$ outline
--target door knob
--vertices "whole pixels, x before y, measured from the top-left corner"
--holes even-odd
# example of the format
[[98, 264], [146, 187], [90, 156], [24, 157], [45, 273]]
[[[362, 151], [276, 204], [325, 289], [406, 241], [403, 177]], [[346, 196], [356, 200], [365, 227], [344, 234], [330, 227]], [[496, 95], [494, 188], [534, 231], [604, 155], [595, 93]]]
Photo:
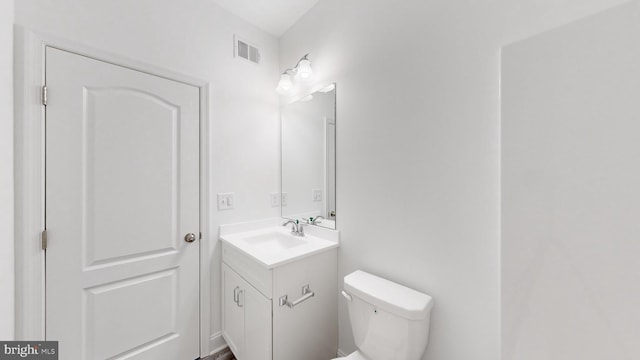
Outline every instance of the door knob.
[[184, 240], [189, 243], [191, 243], [195, 241], [196, 239], [196, 235], [193, 233], [189, 233], [185, 235]]

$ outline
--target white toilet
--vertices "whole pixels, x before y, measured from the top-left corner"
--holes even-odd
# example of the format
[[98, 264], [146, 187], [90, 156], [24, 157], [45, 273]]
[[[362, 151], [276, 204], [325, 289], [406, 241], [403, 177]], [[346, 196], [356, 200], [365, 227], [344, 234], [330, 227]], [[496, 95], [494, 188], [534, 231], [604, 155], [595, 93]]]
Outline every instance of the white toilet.
[[430, 314], [433, 303], [432, 298], [425, 294], [371, 274], [358, 270], [344, 277], [344, 289], [342, 293], [348, 302], [348, 309], [355, 342], [358, 350], [348, 356], [335, 359], [356, 360], [417, 360], [421, 359], [426, 349], [429, 332]]

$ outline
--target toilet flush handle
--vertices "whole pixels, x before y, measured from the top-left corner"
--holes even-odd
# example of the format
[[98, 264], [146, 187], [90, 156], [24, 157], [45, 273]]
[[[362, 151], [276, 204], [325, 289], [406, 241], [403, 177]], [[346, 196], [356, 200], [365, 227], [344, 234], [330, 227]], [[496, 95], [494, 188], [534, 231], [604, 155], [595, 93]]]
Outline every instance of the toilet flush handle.
[[353, 300], [351, 295], [346, 292], [343, 290], [342, 289], [341, 293], [345, 299], [351, 302]]

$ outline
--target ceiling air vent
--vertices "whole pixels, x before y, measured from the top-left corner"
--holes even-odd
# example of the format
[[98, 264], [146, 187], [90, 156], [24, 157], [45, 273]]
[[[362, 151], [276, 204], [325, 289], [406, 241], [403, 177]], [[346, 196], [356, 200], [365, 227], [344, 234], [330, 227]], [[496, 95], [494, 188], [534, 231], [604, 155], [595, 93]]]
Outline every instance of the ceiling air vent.
[[235, 56], [252, 62], [258, 64], [260, 61], [260, 54], [259, 49], [246, 41], [234, 35], [234, 48]]

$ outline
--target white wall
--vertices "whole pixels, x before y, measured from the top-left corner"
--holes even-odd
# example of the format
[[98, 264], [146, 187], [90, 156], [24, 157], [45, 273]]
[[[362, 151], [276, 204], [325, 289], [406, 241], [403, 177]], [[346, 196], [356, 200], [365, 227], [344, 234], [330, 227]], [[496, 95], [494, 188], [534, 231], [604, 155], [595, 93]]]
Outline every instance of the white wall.
[[[500, 356], [500, 192], [499, 50], [502, 45], [622, 2], [618, 0], [512, 0], [480, 1], [467, 0], [405, 1], [393, 3], [383, 0], [325, 0], [320, 2], [280, 39], [280, 69], [288, 67], [309, 51], [318, 83], [337, 82], [337, 214], [341, 240], [339, 255], [339, 277], [357, 269], [363, 269], [428, 293], [435, 298], [430, 341], [425, 360], [497, 360]], [[340, 302], [340, 348], [346, 352], [355, 350], [345, 304]]]
[[631, 3], [512, 45], [503, 50], [503, 178], [502, 256], [503, 360], [563, 360], [640, 359], [640, 281], [640, 221], [640, 100], [640, 4]]
[[[278, 98], [273, 90], [279, 78], [277, 40], [220, 8], [211, 1], [205, 0], [162, 1], [146, 0], [129, 1], [125, 0], [103, 1], [68, 0], [43, 1], [37, 0], [21, 0], [16, 2], [15, 17], [17, 23], [25, 26], [106, 51], [209, 81], [212, 85], [211, 141], [212, 190], [211, 237], [204, 240], [211, 242], [212, 308], [212, 334], [220, 331], [220, 249], [217, 244], [217, 228], [220, 224], [278, 216], [280, 209], [271, 207], [269, 194], [279, 190], [279, 139]], [[233, 37], [234, 33], [255, 44], [262, 51], [262, 63], [258, 66], [233, 57]], [[220, 192], [235, 192], [235, 210], [219, 212], [215, 209], [215, 194]]]
[[0, 297], [0, 340], [11, 340], [14, 336], [14, 274], [13, 205], [13, 77], [13, 25], [14, 7], [13, 0], [0, 0], [0, 287], [2, 291]]

